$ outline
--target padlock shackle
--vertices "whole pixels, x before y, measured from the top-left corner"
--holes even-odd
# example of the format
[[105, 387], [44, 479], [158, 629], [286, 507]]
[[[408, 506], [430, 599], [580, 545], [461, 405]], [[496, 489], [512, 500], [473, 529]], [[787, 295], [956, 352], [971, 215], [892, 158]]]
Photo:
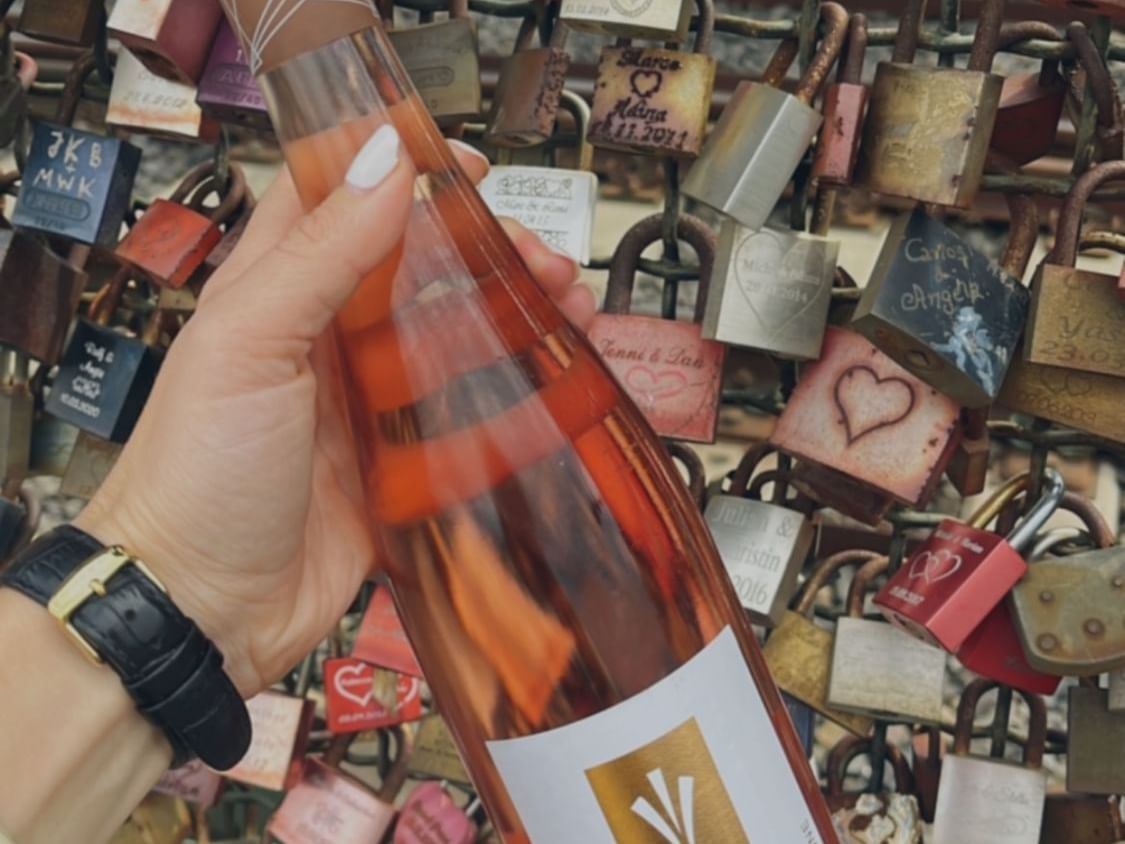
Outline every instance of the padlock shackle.
[[991, 73], [992, 67], [997, 50], [998, 39], [1003, 22], [1006, 0], [985, 0], [981, 10], [969, 57], [968, 70], [983, 73]]
[[573, 91], [564, 88], [560, 93], [559, 102], [559, 107], [572, 115], [575, 121], [575, 128], [578, 144], [577, 169], [588, 172], [593, 170], [593, 163], [594, 149], [587, 136], [591, 115], [590, 105], [584, 98]]
[[766, 484], [774, 483], [774, 489], [771, 495], [771, 502], [780, 506], [786, 506], [786, 502], [789, 484], [792, 476], [789, 471], [778, 469], [772, 469], [757, 474], [754, 478], [747, 491], [749, 497], [754, 500], [763, 501], [762, 490]]
[[468, 0], [450, 0], [449, 5], [449, 16], [451, 19], [458, 18], [470, 18], [469, 4]]
[[1041, 496], [1034, 506], [1006, 537], [1007, 543], [1017, 552], [1021, 551], [1032, 543], [1036, 535], [1062, 502], [1066, 489], [1062, 476], [1055, 469], [1048, 467], [1044, 472]]
[[767, 442], [763, 441], [750, 446], [744, 453], [731, 476], [729, 494], [747, 498], [749, 494], [751, 481], [761, 461], [777, 451]]
[[1075, 181], [1061, 209], [1054, 248], [1046, 259], [1048, 264], [1070, 267], [1075, 266], [1083, 214], [1087, 201], [1094, 191], [1106, 182], [1125, 178], [1125, 161], [1118, 160], [1101, 163], [1090, 169]]
[[[655, 214], [640, 221], [627, 231], [619, 243], [611, 260], [605, 301], [604, 312], [611, 314], [628, 314], [638, 265], [643, 252], [648, 246], [661, 240], [663, 235], [664, 214]], [[716, 248], [715, 235], [703, 221], [689, 214], [680, 214], [677, 232], [677, 239], [688, 243], [694, 247], [698, 255], [700, 268], [694, 322], [702, 322]]]
[[66, 126], [71, 126], [75, 118], [87, 77], [97, 69], [97, 61], [93, 50], [89, 50], [82, 53], [74, 62], [66, 78], [62, 95], [55, 116], [55, 121]]
[[897, 63], [908, 64], [913, 62], [916, 55], [920, 32], [925, 15], [926, 0], [906, 0], [900, 17], [892, 54], [891, 63]]
[[857, 85], [861, 83], [869, 37], [867, 16], [858, 12], [851, 15], [848, 26], [846, 44], [843, 50], [838, 69], [837, 82], [843, 84]]
[[[830, 751], [827, 760], [827, 794], [832, 797], [839, 797], [845, 794], [843, 787], [848, 768], [855, 759], [865, 755], [872, 758], [874, 741], [871, 737], [846, 736], [834, 745]], [[894, 793], [905, 794], [913, 790], [913, 775], [905, 756], [897, 746], [887, 743], [886, 748], [886, 759], [883, 761], [891, 766], [894, 777]]]
[[396, 755], [380, 786], [376, 793], [377, 797], [385, 803], [392, 803], [409, 777], [409, 760], [411, 748], [405, 732], [400, 725], [395, 725], [386, 731], [395, 738]]
[[697, 36], [693, 46], [693, 52], [699, 54], [705, 54], [709, 53], [713, 38], [715, 19], [715, 12], [713, 0], [696, 0], [696, 4], [699, 11]]
[[846, 9], [838, 3], [826, 2], [821, 5], [821, 19], [825, 26], [825, 33], [823, 39], [796, 88], [795, 95], [798, 100], [807, 105], [812, 103], [822, 88], [831, 70], [836, 64], [848, 35], [849, 21]]
[[[1071, 512], [1083, 522], [1087, 533], [1098, 549], [1110, 548], [1117, 544], [1117, 536], [1093, 502], [1084, 496], [1067, 490], [1061, 497], [1057, 509]], [[1001, 517], [1008, 517], [1009, 513], [1015, 508], [1018, 501], [1011, 501]], [[1054, 546], [1047, 546], [1046, 550]]]
[[1038, 240], [1039, 230], [1039, 218], [1038, 205], [1029, 194], [1005, 194], [1010, 216], [1009, 234], [1000, 264], [1003, 271], [1021, 283]]
[[1069, 527], [1062, 527], [1046, 531], [1040, 534], [1037, 542], [1025, 557], [1029, 563], [1040, 560], [1056, 547], [1061, 544], [1077, 539], [1086, 534], [1077, 528]]
[[799, 54], [799, 43], [797, 39], [783, 39], [777, 46], [761, 76], [760, 83], [775, 88], [781, 88], [787, 73]]
[[987, 425], [990, 409], [986, 408], [966, 408], [962, 410], [962, 422], [965, 439], [978, 440], [987, 435], [988, 431]]
[[87, 312], [89, 320], [100, 326], [108, 326], [130, 279], [130, 268], [123, 265], [118, 268], [108, 282], [97, 291], [91, 301]]
[[1086, 71], [1089, 89], [1097, 106], [1097, 125], [1103, 132], [1115, 127], [1118, 117], [1118, 102], [1116, 86], [1101, 54], [1084, 24], [1076, 21], [1069, 24], [1066, 31], [1067, 38], [1073, 46], [1079, 62]]
[[871, 560], [860, 567], [854, 575], [847, 594], [846, 605], [848, 616], [854, 618], [862, 618], [866, 596], [873, 580], [888, 570], [890, 565], [890, 559], [886, 555]]
[[[970, 756], [973, 723], [980, 699], [986, 692], [999, 688], [1000, 684], [982, 677], [969, 682], [963, 692], [958, 705], [954, 734], [953, 753], [960, 756]], [[1024, 749], [1023, 766], [1034, 770], [1041, 768], [1047, 735], [1047, 724], [1046, 707], [1041, 696], [1021, 690], [1015, 689], [1026, 701], [1030, 711], [1028, 736]]]
[[523, 18], [517, 35], [515, 48], [514, 52], [526, 51], [532, 47], [534, 36], [538, 33], [539, 23], [537, 15], [528, 15]]
[[697, 452], [689, 446], [677, 441], [665, 441], [666, 448], [671, 458], [681, 463], [687, 470], [689, 480], [687, 486], [693, 500], [699, 508], [703, 507], [705, 496], [705, 471], [702, 460]]
[[993, 521], [1008, 504], [1029, 487], [1030, 483], [1030, 475], [1027, 471], [1012, 477], [991, 495], [988, 500], [975, 511], [966, 522], [969, 527], [983, 530]]
[[[202, 183], [194, 192], [188, 204], [196, 212], [208, 216], [217, 225], [225, 225], [244, 206], [248, 189], [245, 173], [239, 165], [232, 163], [229, 168], [229, 179], [226, 185], [221, 184], [217, 176], [213, 176]], [[204, 203], [211, 193], [217, 193], [220, 198], [219, 204], [209, 212], [204, 207]]]
[[811, 619], [817, 594], [842, 567], [854, 564], [863, 564], [883, 556], [876, 552], [858, 549], [839, 551], [826, 558], [815, 566], [812, 573], [801, 589], [794, 611]]

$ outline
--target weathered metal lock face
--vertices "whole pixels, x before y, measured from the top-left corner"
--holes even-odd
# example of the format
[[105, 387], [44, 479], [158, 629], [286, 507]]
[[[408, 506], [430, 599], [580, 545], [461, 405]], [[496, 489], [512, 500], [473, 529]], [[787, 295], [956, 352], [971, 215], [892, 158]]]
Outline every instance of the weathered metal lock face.
[[588, 137], [594, 146], [636, 153], [689, 157], [698, 155], [703, 145], [717, 65], [716, 60], [708, 54], [714, 18], [712, 0], [698, 0], [702, 20], [692, 53], [663, 49], [628, 46], [608, 47], [602, 50], [594, 91], [591, 122]]
[[968, 525], [945, 518], [930, 537], [876, 595], [874, 602], [889, 620], [923, 640], [956, 654], [969, 636], [1028, 570], [1027, 564], [1020, 554], [1062, 500], [1065, 489], [1062, 479], [1053, 469], [1048, 469], [1043, 495], [1025, 519], [1005, 538], [982, 529], [994, 513], [994, 508], [1016, 494], [1026, 479], [1021, 475], [1008, 482]]
[[1113, 440], [1125, 443], [1125, 415], [1120, 411], [1125, 405], [1125, 379], [1060, 367], [1027, 363], [1018, 354], [1010, 368], [997, 402], [1010, 410], [1025, 413]]
[[482, 99], [479, 60], [479, 47], [476, 25], [469, 15], [467, 0], [450, 0], [450, 20], [390, 31], [388, 35], [423, 102], [439, 125], [445, 126], [480, 117], [482, 109]]
[[505, 60], [502, 66], [487, 122], [485, 141], [498, 146], [520, 147], [541, 144], [553, 134], [560, 100], [571, 58], [565, 51], [566, 29], [564, 24], [557, 22], [549, 46], [535, 48], [531, 46], [537, 23], [535, 16], [524, 20], [519, 35], [516, 52]]
[[876, 71], [856, 176], [858, 184], [874, 192], [948, 206], [969, 207], [980, 187], [1004, 79], [989, 72], [1003, 10], [1003, 0], [990, 0], [982, 8], [968, 70], [914, 66], [913, 61], [925, 0], [910, 0], [902, 15], [893, 61], [880, 63]]
[[1125, 818], [1121, 814], [1120, 799], [1065, 793], [1060, 791], [1048, 792], [1045, 805], [1040, 844], [1113, 844], [1125, 839]]
[[654, 3], [650, 0], [562, 0], [559, 19], [577, 31], [607, 34], [623, 37], [672, 42], [682, 42], [687, 38], [694, 5], [691, 0], [662, 0]]
[[179, 141], [188, 140], [211, 144], [218, 142], [220, 127], [217, 122], [205, 116], [196, 101], [196, 90], [194, 86], [170, 80], [153, 73], [127, 50], [121, 50], [118, 56], [106, 114], [106, 124], [122, 131], [147, 134]]
[[1110, 711], [1108, 707], [1108, 690], [1079, 684], [1070, 688], [1068, 708], [1067, 791], [1089, 794], [1114, 795], [1125, 793], [1125, 767], [1122, 763], [1122, 749], [1125, 745], [1125, 713]]
[[873, 527], [880, 523], [895, 504], [894, 498], [844, 473], [810, 461], [801, 461], [793, 468], [791, 481], [794, 487], [809, 498], [835, 510], [844, 515]]
[[794, 610], [785, 613], [779, 625], [772, 631], [763, 648], [763, 653], [771, 673], [780, 689], [856, 735], [866, 735], [871, 731], [873, 720], [861, 714], [844, 712], [828, 705], [827, 696], [834, 632], [817, 625], [812, 619], [817, 593], [839, 569], [846, 565], [866, 563], [880, 556], [872, 552], [843, 551], [821, 561], [803, 587]]
[[728, 219], [721, 224], [714, 283], [709, 293], [703, 320], [703, 336], [731, 344], [764, 350], [782, 357], [813, 361], [819, 357], [828, 316], [839, 246], [838, 242], [802, 233], [769, 228], [752, 231]]
[[962, 497], [968, 497], [984, 492], [989, 465], [991, 441], [987, 426], [988, 408], [965, 410], [962, 415], [962, 437], [946, 469], [947, 477]]
[[433, 713], [421, 718], [408, 764], [409, 772], [417, 777], [438, 779], [471, 786], [472, 781], [468, 774], [456, 745], [445, 722], [439, 714]]
[[193, 86], [199, 81], [223, 13], [219, 0], [118, 0], [113, 7], [107, 26], [110, 37], [115, 37], [155, 75]]
[[821, 359], [807, 366], [769, 440], [777, 448], [800, 459], [819, 463], [853, 478], [905, 503], [921, 507], [930, 497], [960, 436], [959, 407], [950, 399], [917, 379], [857, 334], [831, 326], [826, 330]]
[[80, 430], [76, 439], [67, 464], [62, 476], [59, 492], [64, 496], [90, 500], [105, 481], [116, 462], [123, 447], [120, 443], [112, 442], [99, 438], [85, 431]]
[[859, 712], [877, 717], [927, 724], [941, 724], [946, 662], [946, 653], [883, 621], [870, 620], [863, 617], [865, 598], [869, 582], [888, 567], [890, 561], [883, 557], [866, 564], [857, 572], [849, 589], [847, 617], [840, 618], [837, 622], [827, 695], [828, 704], [844, 710]]
[[242, 760], [223, 775], [229, 779], [249, 785], [275, 791], [292, 789], [300, 779], [304, 769], [303, 758], [315, 713], [315, 705], [310, 699], [282, 694], [272, 691], [264, 691], [246, 701], [252, 725], [252, 737], [250, 746]]
[[331, 818], [333, 844], [360, 844], [383, 840], [395, 818], [394, 795], [376, 794], [358, 780], [314, 757], [304, 759], [301, 780], [287, 793], [281, 805], [271, 818], [266, 829], [267, 839], [284, 841], [288, 844], [316, 844], [324, 839], [321, 834], [326, 818]]
[[1090, 194], [1104, 182], [1125, 177], [1125, 161], [1102, 163], [1083, 174], [1074, 184], [1063, 206], [1054, 249], [1041, 266], [1032, 284], [1032, 303], [1024, 349], [1026, 359], [1033, 363], [1122, 377], [1125, 373], [1125, 305], [1117, 296], [1118, 277], [1075, 269], [1083, 211]]
[[[623, 237], [613, 257], [604, 312], [597, 315], [589, 331], [589, 338], [613, 374], [659, 435], [698, 442], [714, 441], [725, 347], [720, 343], [701, 338], [701, 325], [627, 314], [639, 256], [647, 246], [661, 239], [664, 218], [659, 214], [642, 220]], [[683, 214], [679, 221], [679, 236], [694, 247], [701, 263], [696, 318], [700, 318], [713, 265], [714, 237], [702, 220]]]
[[[1015, 165], [1022, 165], [1046, 155], [1054, 144], [1069, 85], [1060, 72], [1058, 60], [1044, 60], [1041, 71], [1033, 73], [1010, 75], [1004, 78], [995, 125], [990, 143], [991, 150]], [[1018, 42], [1031, 38], [1058, 41], [1060, 36], [1053, 26], [1040, 21], [1023, 21], [1002, 27], [998, 41], [998, 49], [1005, 49]]]
[[1108, 688], [1107, 707], [1112, 712], [1120, 712], [1125, 711], [1125, 668], [1118, 667], [1110, 671], [1108, 675]]
[[904, 214], [891, 227], [850, 325], [903, 367], [964, 406], [979, 407], [990, 404], [998, 395], [1024, 326], [1029, 305], [1029, 293], [1019, 280], [1005, 273], [941, 223], [919, 208]]
[[86, 275], [52, 252], [39, 241], [22, 231], [0, 230], [0, 305], [0, 343], [10, 346], [49, 366], [57, 363], [72, 319], [86, 284]]
[[963, 844], [967, 841], [985, 841], [996, 844], [1039, 844], [1041, 824], [1046, 793], [1046, 776], [1041, 767], [1046, 735], [1046, 710], [1041, 697], [1022, 693], [1032, 710], [1023, 766], [997, 759], [969, 755], [974, 714], [978, 700], [985, 691], [995, 687], [994, 683], [977, 679], [967, 686], [959, 705], [953, 752], [944, 759], [933, 829], [933, 844]]
[[34, 400], [28, 385], [28, 362], [25, 355], [0, 348], [0, 491], [13, 484], [17, 486], [29, 474], [31, 438], [34, 414]]
[[705, 518], [740, 601], [755, 623], [771, 626], [780, 623], [797, 586], [797, 580], [814, 538], [814, 528], [803, 514], [782, 505], [784, 486], [775, 487], [774, 501], [770, 503], [754, 498], [749, 488], [754, 470], [767, 451], [759, 447], [747, 451], [734, 474], [729, 493], [715, 495], [706, 503]]
[[33, 477], [42, 476], [62, 477], [65, 472], [79, 432], [77, 428], [46, 413], [41, 413], [35, 417], [32, 430], [29, 475]]
[[810, 177], [823, 184], [849, 185], [852, 181], [858, 156], [868, 98], [868, 89], [861, 79], [868, 38], [866, 15], [855, 13], [850, 18], [847, 42], [837, 81], [826, 89], [823, 101], [823, 122]]
[[748, 229], [757, 230], [764, 225], [822, 123], [822, 116], [811, 105], [841, 49], [847, 33], [847, 13], [837, 3], [827, 3], [820, 7], [829, 31], [793, 95], [778, 88], [795, 55], [795, 44], [783, 41], [760, 83], [741, 82], [730, 99], [699, 158], [692, 166], [682, 186], [685, 194], [732, 218]]
[[30, 38], [75, 46], [86, 47], [94, 45], [100, 17], [104, 12], [100, 4], [86, 0], [25, 0], [16, 29]]
[[242, 125], [260, 131], [271, 131], [272, 126], [264, 96], [253, 75], [239, 40], [225, 17], [220, 23], [207, 63], [200, 78], [196, 100], [204, 115], [222, 122]]

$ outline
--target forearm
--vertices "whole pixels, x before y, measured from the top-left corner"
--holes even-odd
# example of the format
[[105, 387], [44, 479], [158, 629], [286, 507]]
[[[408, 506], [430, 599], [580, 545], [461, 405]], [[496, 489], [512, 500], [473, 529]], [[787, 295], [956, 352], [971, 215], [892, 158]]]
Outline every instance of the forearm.
[[170, 762], [171, 749], [158, 730], [142, 718], [114, 672], [105, 666], [96, 666], [79, 652], [44, 608], [10, 589], [0, 589], [0, 694], [4, 717], [0, 721], [0, 826], [20, 844], [85, 844], [106, 841], [136, 806]]

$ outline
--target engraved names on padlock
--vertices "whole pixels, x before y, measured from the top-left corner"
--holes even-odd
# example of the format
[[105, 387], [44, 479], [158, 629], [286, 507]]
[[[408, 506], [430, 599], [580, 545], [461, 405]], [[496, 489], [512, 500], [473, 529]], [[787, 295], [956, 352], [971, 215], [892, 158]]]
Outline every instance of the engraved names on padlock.
[[225, 121], [246, 123], [257, 128], [268, 129], [271, 125], [264, 96], [254, 77], [242, 48], [228, 22], [224, 19], [221, 23], [199, 85], [197, 101], [204, 113]]
[[316, 759], [306, 759], [301, 780], [288, 794], [269, 824], [268, 833], [286, 844], [362, 844], [381, 840], [394, 816], [394, 807], [384, 803], [362, 785]]
[[222, 777], [198, 759], [194, 759], [181, 766], [165, 772], [153, 787], [155, 792], [175, 797], [194, 803], [206, 809], [215, 803], [223, 783]]
[[228, 778], [251, 785], [274, 790], [284, 789], [294, 781], [300, 772], [300, 759], [294, 759], [301, 753], [313, 712], [311, 701], [266, 691], [246, 701], [252, 724], [252, 740], [247, 752], [237, 765], [225, 774]]
[[168, 136], [178, 140], [190, 139], [210, 144], [218, 139], [218, 125], [204, 115], [196, 100], [196, 87], [156, 76], [126, 49], [119, 53], [105, 119], [108, 125], [131, 131]]
[[1077, 272], [1071, 268], [1046, 265], [1036, 281], [1036, 293], [1031, 320], [1035, 326], [1029, 333], [1026, 348], [1028, 360], [1035, 363], [1071, 368], [1121, 377], [1125, 375], [1125, 303], [1118, 298], [1115, 277], [1093, 273]]
[[549, 245], [584, 264], [589, 263], [593, 231], [593, 210], [596, 203], [597, 176], [589, 172], [525, 166], [512, 167], [495, 166], [478, 187], [486, 203], [494, 214], [511, 217], [537, 233]]
[[[934, 827], [934, 844], [964, 844], [968, 841], [986, 841], [990, 844], [1031, 844], [1037, 842], [1044, 801], [1045, 778], [1042, 771], [1001, 764], [992, 759], [950, 755], [944, 759], [936, 812], [940, 819]], [[970, 829], [977, 838], [966, 837]]]

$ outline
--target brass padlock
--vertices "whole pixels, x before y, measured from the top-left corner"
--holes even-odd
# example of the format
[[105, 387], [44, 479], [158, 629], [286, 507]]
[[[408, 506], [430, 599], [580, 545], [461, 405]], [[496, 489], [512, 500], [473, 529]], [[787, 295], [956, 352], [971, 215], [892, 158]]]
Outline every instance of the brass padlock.
[[839, 709], [867, 714], [879, 718], [925, 724], [941, 724], [946, 664], [945, 652], [908, 634], [883, 620], [864, 618], [865, 601], [869, 584], [889, 567], [888, 558], [879, 558], [864, 564], [854, 576], [847, 598], [847, 615], [837, 621], [827, 696], [828, 704]]
[[808, 234], [767, 227], [753, 231], [730, 219], [721, 223], [714, 282], [709, 292], [703, 323], [704, 336], [731, 344], [766, 351], [783, 358], [814, 360], [820, 356], [835, 277], [839, 242], [827, 238], [836, 193], [828, 188], [818, 193], [813, 232]]
[[1010, 410], [1029, 414], [1125, 444], [1125, 415], [1120, 411], [1125, 405], [1125, 379], [1062, 367], [1028, 363], [1018, 354], [1011, 366], [997, 402]]
[[645, 39], [679, 43], [687, 39], [693, 8], [692, 0], [601, 0], [562, 0], [560, 15], [561, 20], [577, 31], [615, 35], [621, 37]]
[[1081, 224], [1086, 204], [1093, 191], [1107, 181], [1125, 178], [1125, 162], [1114, 161], [1097, 165], [1076, 180], [1062, 208], [1054, 249], [1041, 265], [1032, 284], [1032, 302], [1024, 348], [1026, 359], [1032, 363], [1125, 377], [1125, 304], [1117, 296], [1117, 276], [1075, 269]]
[[482, 111], [479, 48], [476, 24], [469, 15], [468, 0], [449, 0], [450, 17], [446, 21], [424, 24], [406, 29], [391, 29], [388, 34], [421, 99], [439, 125], [448, 126], [479, 117]]
[[179, 141], [189, 140], [207, 144], [218, 143], [221, 124], [203, 113], [196, 100], [196, 90], [194, 86], [171, 80], [155, 74], [128, 50], [124, 49], [119, 51], [105, 119], [108, 126], [127, 132], [153, 135]]
[[907, 0], [900, 21], [892, 61], [879, 63], [873, 85], [857, 175], [857, 184], [874, 192], [948, 206], [970, 207], [980, 186], [1004, 79], [990, 72], [1004, 9], [1004, 0], [988, 0], [982, 6], [967, 70], [913, 65], [926, 0]]
[[1125, 793], [1125, 767], [1122, 763], [1122, 750], [1125, 746], [1125, 713], [1110, 711], [1108, 704], [1108, 690], [1100, 688], [1096, 678], [1083, 678], [1082, 684], [1069, 688], [1068, 711], [1067, 791], [1087, 794], [1118, 795]]
[[[999, 268], [943, 224], [918, 207], [900, 215], [887, 234], [870, 279], [861, 296], [850, 325], [901, 366], [962, 405], [980, 408], [991, 403], [999, 392], [1023, 330], [1029, 306], [1029, 294], [1011, 264]], [[1034, 244], [1038, 230], [1034, 201], [1025, 197], [1013, 206], [1011, 242]]]
[[782, 42], [765, 71], [763, 82], [740, 82], [699, 157], [684, 180], [682, 192], [754, 230], [762, 228], [822, 123], [822, 115], [811, 105], [840, 53], [849, 31], [847, 11], [834, 1], [821, 4], [821, 14], [826, 26], [825, 38], [792, 95], [778, 88], [797, 51], [793, 41]]
[[841, 551], [819, 562], [802, 588], [793, 611], [787, 611], [764, 645], [763, 652], [772, 675], [781, 689], [856, 735], [868, 735], [873, 724], [872, 718], [860, 714], [844, 712], [828, 705], [827, 697], [834, 632], [817, 625], [812, 617], [818, 593], [842, 567], [855, 564], [862, 565], [879, 558], [879, 554], [863, 551]]
[[191, 811], [183, 800], [151, 792], [134, 811], [123, 826], [119, 828], [110, 840], [110, 844], [179, 844], [185, 840], [192, 829], [192, 818]]
[[701, 15], [693, 52], [632, 46], [628, 39], [620, 39], [616, 46], [604, 48], [601, 54], [594, 90], [591, 121], [588, 138], [597, 147], [646, 154], [693, 157], [699, 154], [706, 131], [717, 63], [709, 53], [714, 23], [713, 0], [696, 0]]
[[424, 717], [420, 722], [408, 763], [408, 767], [412, 775], [451, 781], [459, 784], [470, 785], [471, 781], [460, 755], [459, 751], [442, 716], [436, 712]]
[[772, 626], [780, 623], [797, 586], [797, 581], [814, 537], [814, 529], [805, 515], [785, 506], [785, 485], [780, 478], [774, 481], [773, 501], [768, 502], [753, 497], [750, 490], [754, 469], [772, 449], [763, 444], [750, 447], [733, 475], [728, 493], [713, 496], [706, 505], [705, 518], [726, 569], [741, 603], [755, 623]]
[[496, 146], [528, 146], [544, 143], [553, 133], [561, 95], [570, 63], [570, 55], [564, 50], [567, 37], [567, 25], [556, 21], [548, 46], [532, 48], [532, 40], [539, 26], [536, 16], [527, 16], [521, 25], [514, 54], [504, 60], [493, 97], [484, 140]]
[[31, 38], [81, 47], [88, 47], [94, 44], [99, 25], [105, 14], [104, 3], [87, 0], [24, 0], [20, 17], [16, 29]]

